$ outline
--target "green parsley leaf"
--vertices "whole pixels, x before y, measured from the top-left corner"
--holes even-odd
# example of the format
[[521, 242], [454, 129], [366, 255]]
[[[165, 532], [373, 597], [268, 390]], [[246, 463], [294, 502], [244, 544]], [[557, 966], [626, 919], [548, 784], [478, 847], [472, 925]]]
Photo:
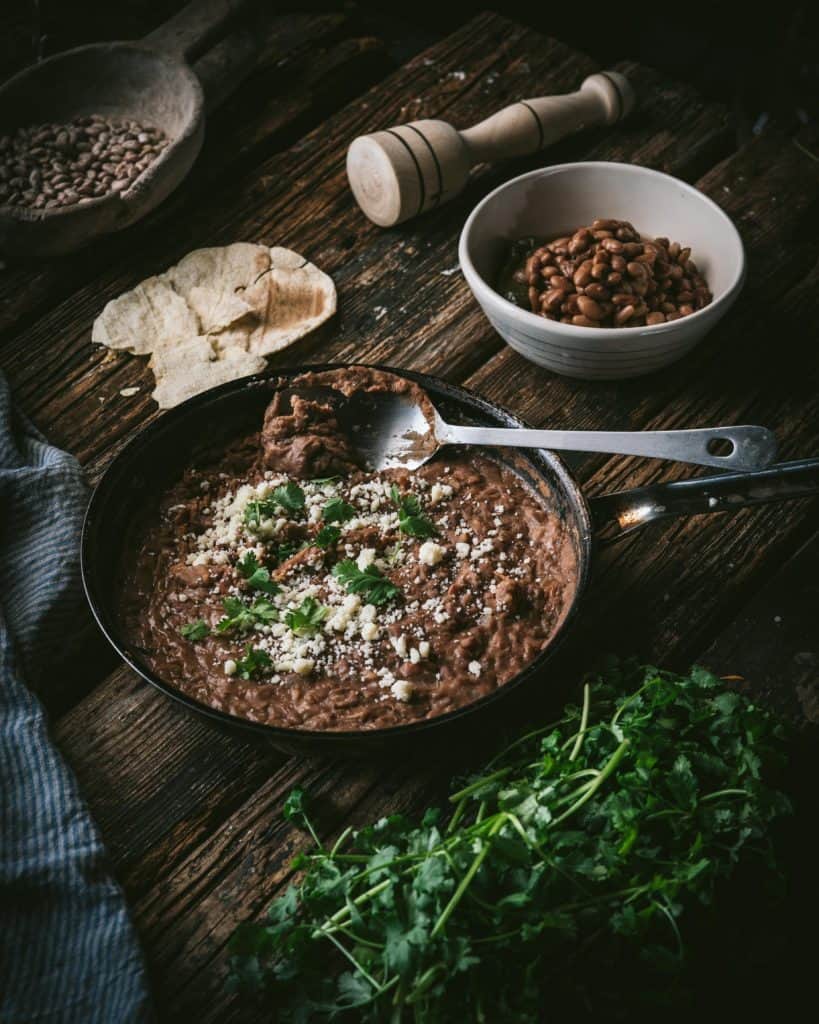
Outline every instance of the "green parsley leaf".
[[276, 503], [269, 499], [253, 500], [246, 505], [244, 512], [244, 522], [250, 529], [257, 530], [263, 520], [270, 519], [276, 514], [277, 508]]
[[305, 494], [301, 487], [291, 481], [284, 485], [279, 486], [274, 489], [272, 496], [275, 502], [288, 512], [295, 513], [303, 509], [305, 505]]
[[321, 486], [322, 485], [333, 483], [341, 479], [340, 475], [335, 475], [331, 476], [317, 478], [311, 478], [311, 483]]
[[329, 613], [329, 608], [322, 605], [312, 597], [306, 597], [298, 608], [289, 610], [284, 615], [284, 621], [294, 634], [298, 636], [305, 636], [310, 635], [318, 629]]
[[237, 671], [241, 678], [248, 680], [259, 673], [264, 669], [271, 667], [272, 661], [269, 655], [265, 651], [246, 645], [243, 658], [237, 662]]
[[400, 594], [400, 588], [394, 584], [374, 565], [367, 566], [365, 570], [360, 570], [355, 561], [347, 559], [338, 563], [333, 567], [333, 574], [345, 587], [349, 593], [365, 596], [368, 602], [377, 605], [383, 604]]
[[325, 523], [342, 523], [350, 520], [356, 515], [356, 511], [354, 507], [340, 498], [331, 498], [325, 506], [322, 513], [322, 518]]
[[292, 514], [298, 513], [305, 507], [305, 495], [301, 487], [291, 481], [275, 488], [270, 496], [262, 499], [251, 500], [246, 506], [244, 512], [244, 522], [250, 529], [257, 530], [262, 520], [274, 518], [280, 508]]
[[306, 811], [306, 798], [305, 791], [299, 787], [295, 787], [290, 792], [284, 803], [282, 812], [285, 819], [293, 821], [302, 817]]
[[210, 634], [210, 629], [207, 623], [202, 619], [197, 619], [182, 626], [180, 631], [182, 636], [186, 639], [192, 642], [200, 641]]
[[312, 542], [317, 546], [325, 549], [338, 541], [342, 532], [338, 526], [330, 525], [325, 525], [319, 530]]
[[218, 622], [216, 627], [219, 632], [237, 631], [242, 632], [247, 632], [259, 624], [265, 625], [278, 620], [278, 611], [272, 603], [265, 598], [257, 599], [252, 605], [248, 605], [238, 598], [234, 597], [226, 597], [223, 601], [223, 607], [227, 615]]
[[280, 589], [277, 584], [270, 579], [269, 571], [258, 563], [255, 553], [250, 550], [237, 564], [237, 569], [251, 587], [271, 595], [277, 593]]
[[392, 484], [390, 491], [391, 499], [398, 509], [399, 521], [399, 529], [407, 535], [423, 539], [436, 535], [437, 531], [431, 520], [423, 514], [419, 498], [412, 493], [401, 495], [396, 485]]
[[275, 554], [277, 563], [279, 565], [286, 561], [305, 546], [307, 544], [296, 541], [288, 541], [278, 544], [275, 550]]

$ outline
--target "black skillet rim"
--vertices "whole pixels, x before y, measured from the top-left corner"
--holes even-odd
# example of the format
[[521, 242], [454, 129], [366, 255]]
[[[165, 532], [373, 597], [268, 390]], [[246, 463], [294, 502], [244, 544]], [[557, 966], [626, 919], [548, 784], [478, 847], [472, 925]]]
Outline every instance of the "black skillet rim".
[[191, 408], [218, 401], [222, 395], [267, 384], [275, 379], [310, 372], [341, 370], [360, 365], [406, 378], [426, 389], [430, 388], [471, 410], [483, 413], [504, 425], [526, 428], [529, 424], [504, 408], [468, 389], [431, 375], [381, 364], [326, 363], [280, 368], [224, 384], [192, 397], [143, 428], [116, 454], [95, 486], [84, 519], [81, 537], [81, 575], [84, 592], [95, 620], [107, 640], [125, 663], [145, 681], [197, 714], [203, 714], [223, 725], [250, 731], [272, 742], [341, 744], [356, 742], [372, 744], [391, 739], [404, 739], [455, 723], [480, 712], [533, 679], [555, 653], [576, 616], [590, 577], [593, 528], [589, 509], [578, 483], [561, 459], [552, 450], [521, 448], [542, 476], [536, 458], [544, 460], [555, 472], [577, 517], [581, 552], [577, 588], [566, 616], [551, 641], [532, 662], [506, 683], [480, 698], [444, 714], [387, 728], [351, 730], [313, 730], [297, 729], [251, 721], [199, 702], [140, 664], [118, 632], [113, 611], [105, 609], [93, 592], [92, 571], [97, 511], [120, 465], [159, 433], [172, 429], [174, 421], [183, 418]]

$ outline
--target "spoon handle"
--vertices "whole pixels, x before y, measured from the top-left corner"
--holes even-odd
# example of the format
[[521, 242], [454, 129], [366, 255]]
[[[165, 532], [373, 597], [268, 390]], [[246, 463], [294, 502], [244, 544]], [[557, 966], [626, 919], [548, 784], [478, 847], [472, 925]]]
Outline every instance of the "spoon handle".
[[760, 426], [739, 426], [670, 431], [576, 431], [473, 427], [438, 424], [436, 431], [440, 443], [543, 448], [568, 451], [606, 453], [644, 456], [733, 470], [750, 470], [764, 468], [775, 460], [778, 445], [772, 431]]

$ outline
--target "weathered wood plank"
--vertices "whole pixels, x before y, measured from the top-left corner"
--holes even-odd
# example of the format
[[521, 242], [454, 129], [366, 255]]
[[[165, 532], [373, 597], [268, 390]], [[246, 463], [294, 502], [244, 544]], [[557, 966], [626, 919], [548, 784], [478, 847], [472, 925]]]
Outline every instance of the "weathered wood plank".
[[800, 726], [819, 726], [819, 648], [815, 610], [819, 604], [819, 535], [814, 535], [791, 556], [743, 609], [738, 617], [725, 628], [697, 660], [719, 675], [740, 676], [740, 686]]

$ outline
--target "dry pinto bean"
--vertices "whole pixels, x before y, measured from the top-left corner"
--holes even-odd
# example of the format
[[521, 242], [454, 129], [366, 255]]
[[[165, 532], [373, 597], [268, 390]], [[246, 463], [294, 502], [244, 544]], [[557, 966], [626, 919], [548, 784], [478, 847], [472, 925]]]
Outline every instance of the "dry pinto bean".
[[0, 137], [0, 180], [6, 180], [13, 175], [21, 180], [1, 202], [8, 206], [24, 206], [48, 210], [81, 202], [90, 195], [97, 197], [127, 188], [167, 145], [168, 139], [160, 129], [140, 126], [133, 122], [114, 122], [100, 115], [78, 116], [66, 124], [44, 124], [20, 128], [13, 134]]
[[[669, 322], [697, 311], [713, 300], [709, 288], [690, 256], [691, 249], [662, 236], [643, 240], [630, 221], [600, 218], [588, 225], [539, 246], [512, 271], [513, 282], [527, 287], [529, 309], [549, 319], [581, 326], [612, 327], [654, 325]], [[49, 165], [54, 151], [49, 148], [43, 158], [45, 167], [41, 184], [33, 185], [33, 166], [25, 165], [12, 181], [20, 155], [15, 151], [7, 162], [1, 158], [10, 145], [0, 140], [0, 182], [7, 182], [6, 192], [34, 191], [45, 199], [50, 199], [44, 188], [57, 189], [55, 198], [62, 204], [65, 191], [73, 190], [78, 196], [101, 195], [101, 190], [126, 188], [159, 147], [151, 146], [151, 153], [145, 153], [143, 135], [153, 139], [149, 131], [129, 125], [83, 134], [79, 127], [70, 146], [76, 147], [83, 138], [95, 138], [95, 146], [110, 133], [105, 155], [105, 167], [96, 162], [85, 177], [73, 178], [75, 163], [61, 190]], [[53, 126], [52, 140], [63, 126]]]

